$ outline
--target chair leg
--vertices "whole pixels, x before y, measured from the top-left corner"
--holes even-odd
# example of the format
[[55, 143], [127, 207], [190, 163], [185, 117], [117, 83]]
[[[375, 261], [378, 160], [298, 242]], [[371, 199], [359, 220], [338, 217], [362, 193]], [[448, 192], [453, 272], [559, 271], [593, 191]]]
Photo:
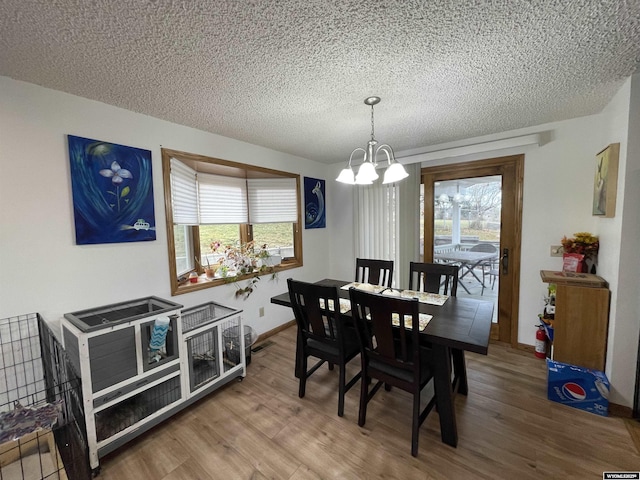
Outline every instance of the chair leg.
[[343, 360], [339, 367], [339, 393], [338, 416], [342, 417], [344, 413], [344, 402], [345, 394], [346, 386], [345, 388], [346, 380], [346, 366]]
[[358, 425], [362, 427], [365, 425], [366, 418], [366, 414], [368, 398], [368, 387], [371, 380], [363, 370], [362, 374], [359, 412]]
[[299, 373], [300, 377], [299, 386], [299, 398], [303, 398], [305, 395], [306, 384], [307, 374], [307, 358], [306, 354], [302, 353], [300, 360], [300, 366]]
[[412, 441], [411, 452], [412, 456], [416, 457], [418, 452], [419, 429], [420, 425], [420, 391], [414, 393], [413, 405], [412, 426]]

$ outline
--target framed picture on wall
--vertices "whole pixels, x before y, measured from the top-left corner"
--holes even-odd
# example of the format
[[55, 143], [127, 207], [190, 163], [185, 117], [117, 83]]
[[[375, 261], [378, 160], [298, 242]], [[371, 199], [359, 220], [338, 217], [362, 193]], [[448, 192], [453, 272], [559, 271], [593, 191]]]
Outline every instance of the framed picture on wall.
[[312, 178], [308, 177], [304, 177], [305, 224], [305, 229], [326, 228], [325, 198], [325, 180]]
[[154, 211], [151, 151], [92, 139], [68, 135], [68, 142], [76, 240], [76, 245], [148, 241], [156, 239], [156, 231]]
[[619, 153], [619, 143], [615, 143], [610, 145], [597, 154], [594, 180], [593, 207], [592, 213], [594, 216], [611, 217], [615, 217]]

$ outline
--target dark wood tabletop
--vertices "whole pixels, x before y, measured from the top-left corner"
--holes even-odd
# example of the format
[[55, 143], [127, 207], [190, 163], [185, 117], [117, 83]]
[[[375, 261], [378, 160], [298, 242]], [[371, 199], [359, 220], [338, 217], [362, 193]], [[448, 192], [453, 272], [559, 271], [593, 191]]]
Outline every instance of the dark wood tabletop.
[[[487, 355], [494, 306], [492, 302], [460, 297], [451, 297], [441, 306], [428, 304], [420, 302], [420, 312], [429, 314], [433, 317], [423, 332], [425, 340], [453, 348]], [[288, 307], [292, 307], [288, 292], [270, 298], [271, 303]], [[325, 279], [315, 283], [340, 287], [351, 282], [331, 279]], [[344, 298], [349, 298], [348, 290], [339, 289], [339, 295]]]

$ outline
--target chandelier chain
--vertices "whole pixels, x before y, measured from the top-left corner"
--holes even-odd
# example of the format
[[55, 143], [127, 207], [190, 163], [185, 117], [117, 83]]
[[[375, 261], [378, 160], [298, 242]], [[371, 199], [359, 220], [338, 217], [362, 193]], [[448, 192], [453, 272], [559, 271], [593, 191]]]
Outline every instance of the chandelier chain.
[[371, 140], [374, 141], [374, 107], [372, 103], [371, 108]]

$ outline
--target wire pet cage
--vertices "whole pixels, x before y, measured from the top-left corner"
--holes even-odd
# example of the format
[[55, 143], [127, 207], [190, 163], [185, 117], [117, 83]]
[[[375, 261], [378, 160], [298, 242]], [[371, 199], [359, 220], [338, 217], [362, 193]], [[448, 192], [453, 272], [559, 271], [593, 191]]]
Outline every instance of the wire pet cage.
[[79, 376], [74, 370], [61, 345], [49, 327], [38, 313], [0, 319], [0, 480], [13, 479], [82, 480], [91, 478], [83, 410], [82, 394]]

